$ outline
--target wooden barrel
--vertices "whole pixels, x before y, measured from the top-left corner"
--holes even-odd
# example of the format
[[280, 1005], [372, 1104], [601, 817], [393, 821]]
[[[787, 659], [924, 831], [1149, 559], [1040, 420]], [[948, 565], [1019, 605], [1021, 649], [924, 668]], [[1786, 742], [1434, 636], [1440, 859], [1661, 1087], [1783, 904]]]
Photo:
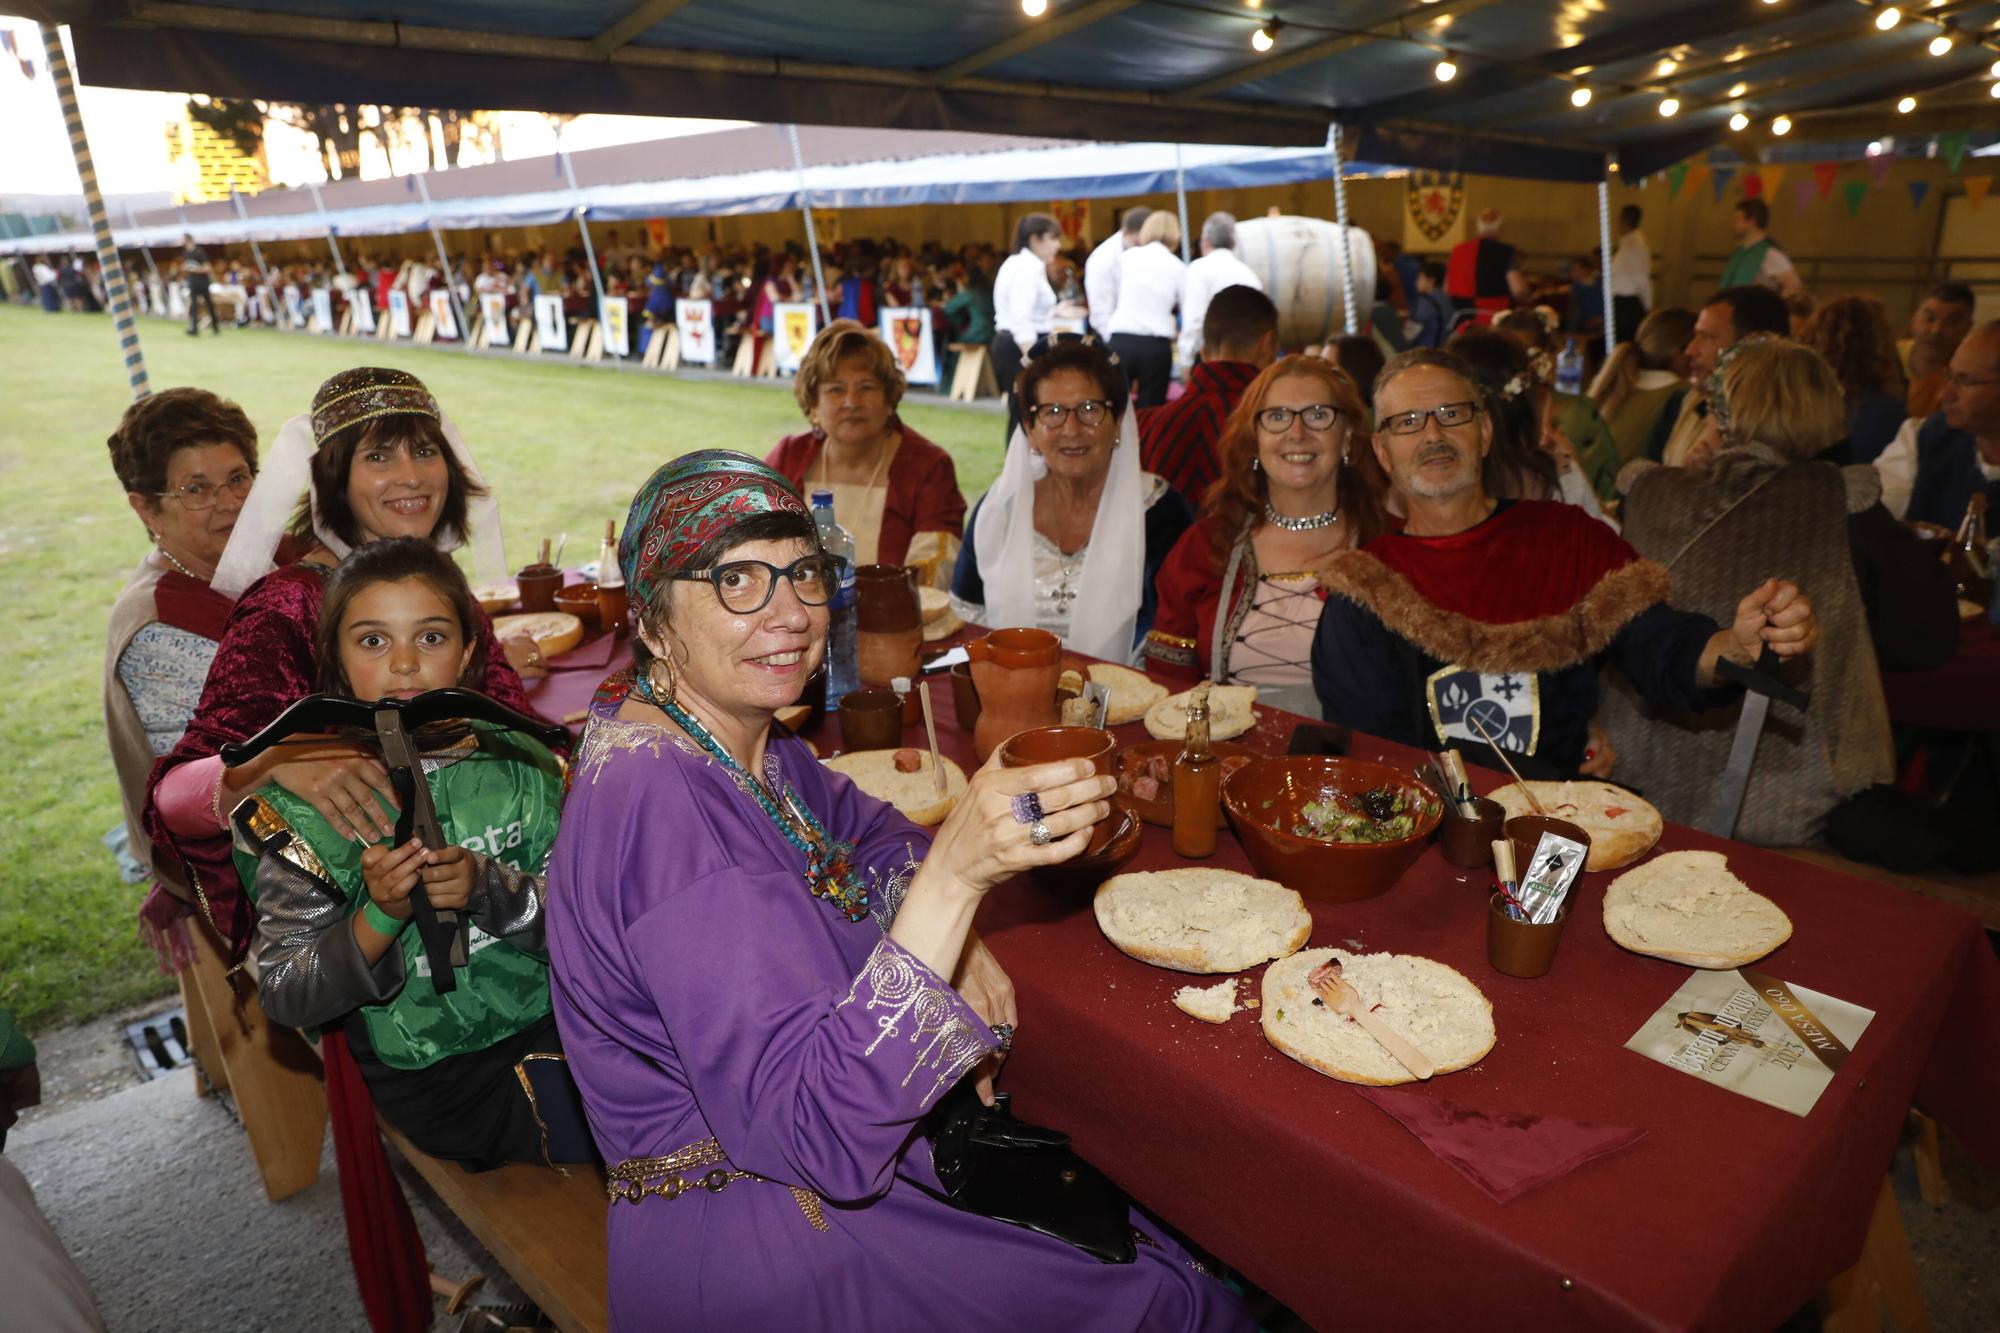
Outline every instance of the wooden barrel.
[[[1236, 254], [1260, 278], [1278, 310], [1278, 336], [1283, 347], [1294, 348], [1337, 338], [1346, 332], [1346, 314], [1337, 249], [1340, 227], [1333, 222], [1306, 216], [1259, 217], [1237, 223]], [[1366, 331], [1376, 283], [1376, 262], [1372, 240], [1365, 231], [1350, 224], [1347, 237], [1358, 330]]]

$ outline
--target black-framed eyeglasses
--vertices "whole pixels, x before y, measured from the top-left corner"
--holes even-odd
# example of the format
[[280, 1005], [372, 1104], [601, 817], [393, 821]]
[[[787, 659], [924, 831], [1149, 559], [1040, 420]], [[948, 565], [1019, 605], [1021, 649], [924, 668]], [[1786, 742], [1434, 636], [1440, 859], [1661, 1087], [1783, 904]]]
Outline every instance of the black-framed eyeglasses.
[[1424, 428], [1426, 418], [1434, 417], [1440, 427], [1451, 428], [1469, 424], [1482, 411], [1476, 403], [1467, 401], [1442, 404], [1432, 408], [1402, 412], [1383, 418], [1378, 424], [1378, 429], [1392, 435], [1404, 436], [1416, 434]]
[[1086, 400], [1073, 405], [1055, 404], [1038, 404], [1029, 410], [1029, 418], [1048, 431], [1059, 430], [1073, 411], [1082, 427], [1095, 428], [1111, 414], [1114, 404], [1109, 400]]
[[157, 499], [175, 498], [180, 501], [184, 509], [190, 512], [202, 512], [213, 508], [220, 500], [221, 494], [226, 491], [239, 500], [246, 497], [255, 480], [255, 471], [240, 468], [217, 485], [197, 480], [175, 490], [154, 493]]
[[839, 559], [823, 554], [808, 554], [784, 568], [760, 560], [748, 559], [725, 562], [707, 570], [682, 572], [671, 576], [678, 581], [697, 581], [711, 583], [724, 607], [734, 614], [745, 615], [760, 611], [770, 602], [780, 577], [788, 580], [800, 602], [811, 607], [826, 604], [839, 580]]
[[1329, 404], [1315, 404], [1300, 408], [1277, 406], [1262, 409], [1256, 416], [1261, 427], [1272, 433], [1281, 433], [1289, 429], [1295, 419], [1301, 420], [1309, 430], [1320, 434], [1331, 430], [1340, 417], [1339, 412]]

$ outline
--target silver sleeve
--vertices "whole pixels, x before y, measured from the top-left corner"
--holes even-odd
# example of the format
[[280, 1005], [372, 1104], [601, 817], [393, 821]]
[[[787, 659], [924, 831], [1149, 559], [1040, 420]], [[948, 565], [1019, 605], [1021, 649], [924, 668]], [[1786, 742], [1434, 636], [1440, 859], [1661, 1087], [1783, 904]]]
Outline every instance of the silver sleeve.
[[516, 869], [493, 857], [468, 852], [474, 859], [473, 883], [468, 908], [472, 920], [487, 934], [505, 939], [519, 949], [541, 956], [545, 951], [543, 906], [546, 892], [544, 876]]
[[402, 950], [393, 944], [372, 967], [365, 960], [348, 919], [351, 914], [344, 894], [272, 849], [260, 854], [255, 878], [257, 919], [254, 947], [259, 973], [259, 997], [272, 1021], [299, 1028], [329, 1024], [360, 1006], [385, 1004], [399, 992], [406, 981]]

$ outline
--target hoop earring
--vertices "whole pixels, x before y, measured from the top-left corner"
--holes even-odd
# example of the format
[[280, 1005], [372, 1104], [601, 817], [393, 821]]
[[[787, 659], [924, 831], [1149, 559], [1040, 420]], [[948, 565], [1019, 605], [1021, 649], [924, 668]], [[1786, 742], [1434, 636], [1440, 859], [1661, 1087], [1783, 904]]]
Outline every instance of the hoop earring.
[[647, 680], [651, 693], [662, 703], [676, 703], [677, 685], [677, 672], [668, 657], [655, 656], [647, 666]]

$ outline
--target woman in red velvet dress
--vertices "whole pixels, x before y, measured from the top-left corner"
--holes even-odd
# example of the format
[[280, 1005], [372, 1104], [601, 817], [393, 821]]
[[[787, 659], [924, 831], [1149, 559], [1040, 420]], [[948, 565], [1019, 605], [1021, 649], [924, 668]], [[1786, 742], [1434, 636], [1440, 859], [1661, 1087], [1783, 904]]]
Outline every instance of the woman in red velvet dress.
[[[213, 586], [225, 595], [240, 595], [226, 625], [193, 719], [150, 775], [143, 820], [157, 857], [178, 862], [210, 922], [240, 959], [249, 938], [252, 917], [232, 863], [226, 813], [244, 796], [271, 780], [309, 801], [337, 830], [375, 840], [394, 831], [374, 794], [395, 800], [379, 759], [346, 745], [275, 748], [251, 764], [225, 772], [218, 757], [222, 745], [251, 736], [313, 690], [316, 668], [312, 645], [327, 576], [351, 548], [388, 536], [423, 536], [450, 550], [476, 533], [474, 568], [500, 570], [498, 510], [461, 440], [420, 381], [402, 371], [360, 367], [334, 376], [319, 388], [311, 413], [288, 422], [273, 446], [217, 567]], [[533, 645], [496, 642], [490, 624], [483, 624], [488, 665], [483, 693], [522, 711], [531, 711], [510, 652], [532, 663]], [[213, 832], [170, 828], [160, 815], [160, 789], [168, 783], [199, 785], [213, 818]], [[287, 515], [291, 534], [309, 548], [303, 558], [266, 574]]]
[[1324, 358], [1294, 355], [1267, 368], [1247, 387], [1219, 442], [1224, 474], [1210, 491], [1200, 517], [1169, 553], [1158, 578], [1158, 611], [1144, 645], [1149, 666], [1167, 674], [1256, 686], [1267, 703], [1315, 717], [1319, 710], [1311, 685], [1310, 650], [1325, 595], [1316, 574], [1329, 555], [1365, 543], [1384, 528], [1383, 483], [1369, 444], [1365, 402], [1346, 374]]
[[967, 510], [950, 454], [905, 425], [895, 412], [907, 385], [902, 370], [882, 339], [852, 320], [835, 320], [817, 335], [800, 364], [794, 393], [812, 429], [784, 438], [765, 460], [806, 495], [817, 488], [834, 491], [836, 518], [855, 538], [857, 563], [928, 564], [948, 572], [953, 568]]

